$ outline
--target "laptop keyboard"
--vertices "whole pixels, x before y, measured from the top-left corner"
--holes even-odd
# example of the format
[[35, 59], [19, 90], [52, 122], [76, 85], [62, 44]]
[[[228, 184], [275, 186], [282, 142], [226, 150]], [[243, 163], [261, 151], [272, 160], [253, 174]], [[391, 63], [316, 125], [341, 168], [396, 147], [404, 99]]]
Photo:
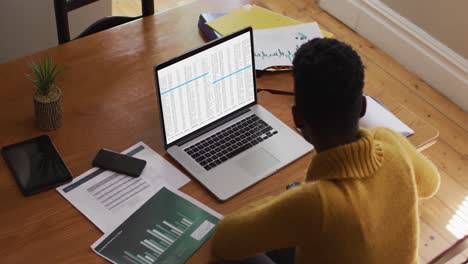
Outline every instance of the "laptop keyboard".
[[275, 130], [264, 121], [257, 116], [253, 114], [222, 130], [211, 136], [183, 150], [208, 171], [209, 170], [234, 157], [238, 154], [250, 148], [276, 134], [278, 132]]

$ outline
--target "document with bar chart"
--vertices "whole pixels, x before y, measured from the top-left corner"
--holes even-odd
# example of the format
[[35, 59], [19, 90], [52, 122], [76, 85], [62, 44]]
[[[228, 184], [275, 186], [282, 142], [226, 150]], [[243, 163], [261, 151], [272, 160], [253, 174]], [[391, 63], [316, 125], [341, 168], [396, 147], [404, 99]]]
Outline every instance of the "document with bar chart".
[[171, 264], [184, 263], [211, 235], [214, 227], [220, 220], [222, 216], [189, 196], [176, 190], [173, 190], [163, 186], [159, 191], [126, 220], [112, 232], [103, 236], [92, 245], [93, 250], [101, 256], [114, 263], [144, 264], [163, 263]]

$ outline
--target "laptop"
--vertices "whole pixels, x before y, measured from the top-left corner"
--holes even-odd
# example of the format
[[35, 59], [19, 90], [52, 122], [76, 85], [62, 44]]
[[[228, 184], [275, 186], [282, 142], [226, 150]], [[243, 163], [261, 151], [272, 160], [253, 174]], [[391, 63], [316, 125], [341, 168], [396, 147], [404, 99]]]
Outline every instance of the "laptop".
[[252, 27], [248, 27], [204, 45], [170, 60], [155, 66], [156, 93], [159, 100], [163, 141], [166, 151], [201, 183], [219, 199], [224, 201], [311, 151], [313, 147], [298, 134], [257, 103]]

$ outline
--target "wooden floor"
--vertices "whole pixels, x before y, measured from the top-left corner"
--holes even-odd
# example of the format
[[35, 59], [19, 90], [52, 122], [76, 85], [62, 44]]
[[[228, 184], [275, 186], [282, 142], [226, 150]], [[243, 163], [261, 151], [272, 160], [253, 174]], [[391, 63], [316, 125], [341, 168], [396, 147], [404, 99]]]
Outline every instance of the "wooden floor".
[[[137, 0], [112, 0], [112, 15], [133, 16], [137, 16], [141, 15], [141, 1]], [[155, 0], [155, 12], [162, 12], [166, 10], [187, 4], [195, 0]]]
[[[286, 15], [290, 15], [305, 22], [310, 21], [311, 9], [314, 17], [321, 27], [334, 33], [336, 38], [345, 41], [354, 47], [360, 53], [366, 68], [366, 86], [377, 86], [387, 90], [395, 99], [438, 129], [440, 136], [437, 143], [423, 152], [426, 156], [436, 164], [441, 174], [441, 187], [437, 194], [432, 198], [420, 202], [421, 229], [420, 240], [420, 262], [425, 263], [456, 241], [456, 228], [460, 229], [464, 225], [464, 233], [468, 233], [468, 114], [416, 76], [408, 71], [402, 66], [379, 49], [322, 10], [318, 6], [318, 0], [285, 0], [281, 6], [265, 6], [268, 8]], [[132, 0], [113, 0], [113, 13], [119, 15], [136, 15], [140, 13], [140, 1]], [[158, 0], [155, 4], [156, 11], [159, 12], [189, 3], [194, 0]], [[468, 249], [463, 254], [449, 263], [460, 263], [468, 257]], [[465, 200], [464, 215], [461, 207]]]

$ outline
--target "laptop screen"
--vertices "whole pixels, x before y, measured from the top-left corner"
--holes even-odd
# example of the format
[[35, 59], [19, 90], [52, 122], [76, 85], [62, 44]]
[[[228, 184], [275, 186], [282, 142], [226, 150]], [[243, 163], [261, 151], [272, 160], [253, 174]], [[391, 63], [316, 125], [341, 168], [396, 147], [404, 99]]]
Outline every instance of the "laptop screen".
[[191, 55], [165, 67], [157, 70], [157, 79], [166, 141], [167, 145], [255, 101], [255, 89], [252, 50], [251, 31], [247, 31], [226, 40], [217, 41], [207, 44], [212, 46], [206, 49], [201, 48], [190, 53]]

